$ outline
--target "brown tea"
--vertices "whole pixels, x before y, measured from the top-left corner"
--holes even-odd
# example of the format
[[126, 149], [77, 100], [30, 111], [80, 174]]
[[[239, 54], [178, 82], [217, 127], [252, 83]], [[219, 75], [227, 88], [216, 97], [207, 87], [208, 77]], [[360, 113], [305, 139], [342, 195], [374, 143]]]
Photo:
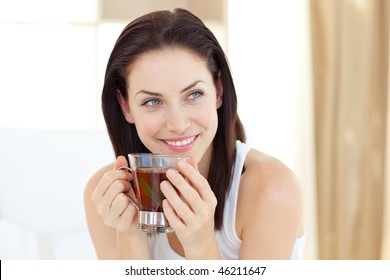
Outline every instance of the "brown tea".
[[163, 168], [147, 167], [142, 167], [136, 169], [135, 176], [137, 187], [137, 196], [140, 198], [141, 202], [139, 206], [141, 211], [158, 211], [162, 212], [162, 202], [165, 197], [160, 189], [160, 183], [165, 180], [167, 180], [166, 173], [167, 169]]

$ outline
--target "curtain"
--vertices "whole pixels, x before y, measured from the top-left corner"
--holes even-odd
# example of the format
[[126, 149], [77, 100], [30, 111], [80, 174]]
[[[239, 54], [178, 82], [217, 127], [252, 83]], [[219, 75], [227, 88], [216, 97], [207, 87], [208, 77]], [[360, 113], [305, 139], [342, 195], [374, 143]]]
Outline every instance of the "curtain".
[[[385, 178], [385, 182], [384, 209], [383, 228], [381, 258], [384, 259], [390, 260], [390, 98], [388, 98], [387, 103], [387, 138], [386, 149]], [[388, 96], [390, 96], [390, 54], [388, 60]], [[388, 43], [389, 50], [388, 52], [390, 53], [390, 35], [389, 38], [389, 45]]]
[[317, 187], [319, 258], [324, 259], [372, 259], [389, 258], [389, 193], [388, 186], [389, 160], [385, 157], [390, 147], [386, 146], [388, 125], [389, 67], [389, 27], [390, 5], [389, 0], [310, 0], [313, 78]]

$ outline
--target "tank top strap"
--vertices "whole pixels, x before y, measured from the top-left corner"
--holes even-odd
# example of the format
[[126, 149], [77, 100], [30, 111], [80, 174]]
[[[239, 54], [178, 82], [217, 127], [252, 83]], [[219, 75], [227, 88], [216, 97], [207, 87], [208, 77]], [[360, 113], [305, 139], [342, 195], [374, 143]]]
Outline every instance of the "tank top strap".
[[251, 147], [248, 145], [239, 141], [236, 141], [236, 154], [235, 161], [232, 172], [231, 179], [230, 189], [226, 199], [223, 217], [223, 222], [221, 230], [216, 231], [216, 236], [217, 242], [219, 246], [221, 257], [224, 259], [237, 259], [239, 254], [240, 247], [242, 242], [239, 238], [236, 232], [236, 214], [238, 195], [241, 175], [243, 170], [244, 165], [247, 153], [250, 151]]

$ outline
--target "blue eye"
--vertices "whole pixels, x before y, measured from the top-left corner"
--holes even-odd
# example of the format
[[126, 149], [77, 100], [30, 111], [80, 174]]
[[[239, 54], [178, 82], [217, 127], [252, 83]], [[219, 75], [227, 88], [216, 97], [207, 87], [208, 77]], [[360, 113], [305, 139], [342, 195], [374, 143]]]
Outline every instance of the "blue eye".
[[194, 91], [196, 92], [192, 92], [188, 97], [190, 99], [196, 99], [204, 95], [204, 92], [202, 91]]
[[147, 100], [141, 104], [143, 105], [141, 106], [148, 106], [153, 107], [157, 106], [161, 104], [161, 101], [157, 99], [149, 99], [151, 100]]

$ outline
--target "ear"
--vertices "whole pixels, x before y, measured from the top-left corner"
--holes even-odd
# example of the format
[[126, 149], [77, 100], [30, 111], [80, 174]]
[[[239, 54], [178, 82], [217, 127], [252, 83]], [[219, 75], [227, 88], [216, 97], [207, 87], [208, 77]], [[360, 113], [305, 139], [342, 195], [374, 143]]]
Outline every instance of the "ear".
[[130, 108], [128, 103], [123, 96], [119, 90], [117, 88], [116, 92], [116, 96], [118, 103], [119, 103], [122, 110], [124, 116], [127, 121], [128, 122], [132, 124], [134, 123], [134, 120], [132, 115], [130, 111]]
[[218, 110], [222, 105], [223, 103], [223, 85], [221, 76], [221, 72], [220, 74], [219, 72], [216, 84], [216, 91], [217, 93], [216, 106]]

